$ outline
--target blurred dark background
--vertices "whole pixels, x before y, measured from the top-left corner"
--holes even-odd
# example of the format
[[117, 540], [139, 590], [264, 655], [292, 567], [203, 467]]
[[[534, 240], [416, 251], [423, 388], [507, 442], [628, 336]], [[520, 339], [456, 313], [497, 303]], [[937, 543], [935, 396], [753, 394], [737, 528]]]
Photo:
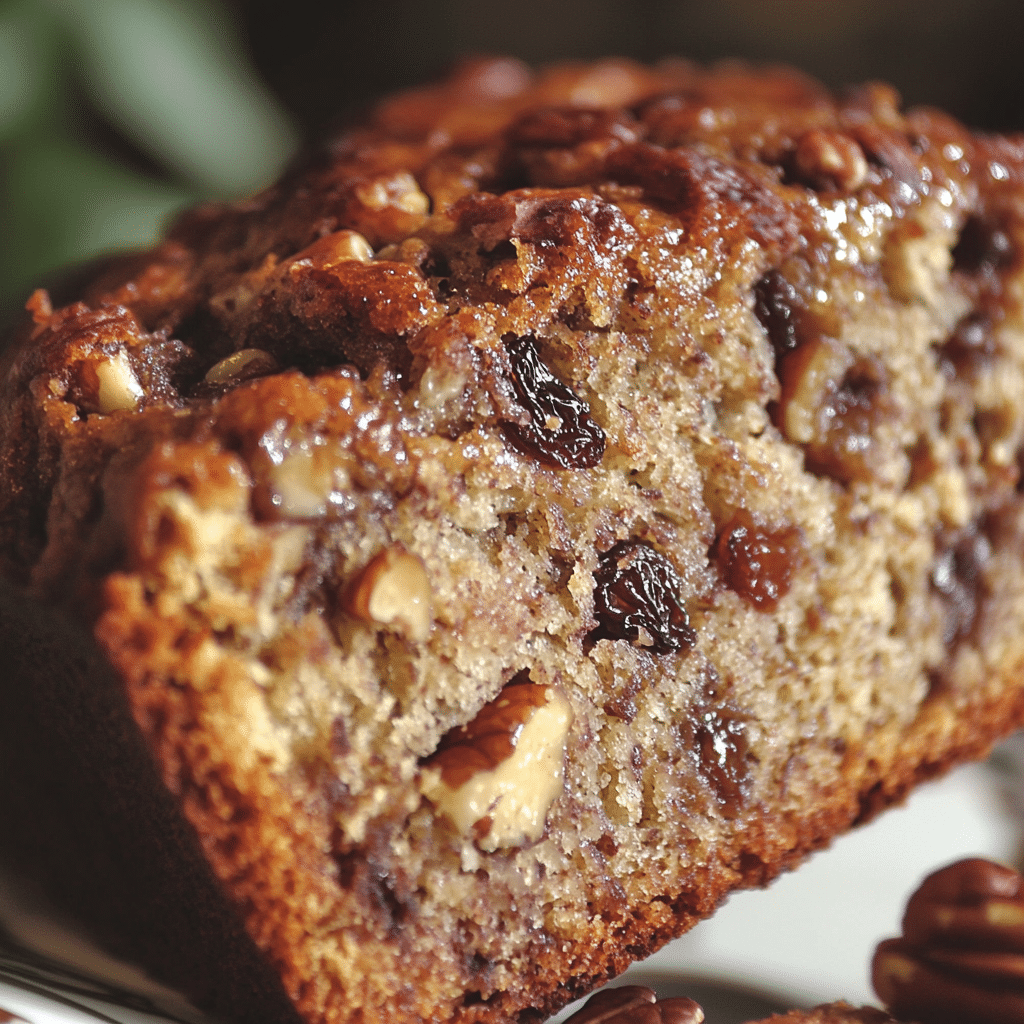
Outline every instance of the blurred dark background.
[[533, 63], [617, 54], [649, 61], [673, 53], [705, 62], [727, 56], [794, 63], [836, 88], [875, 77], [895, 83], [908, 105], [927, 103], [942, 106], [978, 129], [1024, 130], [1024, 76], [1020, 72], [1024, 6], [1017, 0], [899, 0], [521, 0], [503, 4], [456, 0], [391, 0], [386, 4], [268, 0], [0, 0], [0, 318], [21, 304], [31, 287], [58, 268], [107, 251], [150, 244], [175, 208], [202, 198], [234, 198], [272, 181], [304, 135], [322, 133], [384, 92], [430, 79], [465, 53], [511, 53]]
[[647, 61], [674, 54], [705, 61], [730, 56], [794, 63], [836, 87], [875, 77], [895, 82], [908, 102], [940, 104], [982, 128], [1024, 127], [1024, 81], [1019, 71], [1024, 40], [1024, 6], [1016, 0], [975, 0], [971, 4], [946, 0], [518, 0], [505, 4], [455, 0], [432, 3], [394, 0], [386, 5], [232, 0], [232, 8], [262, 75], [302, 124], [314, 127], [329, 119], [340, 101], [351, 102], [434, 75], [456, 56], [467, 52], [512, 53], [532, 63], [620, 54]]

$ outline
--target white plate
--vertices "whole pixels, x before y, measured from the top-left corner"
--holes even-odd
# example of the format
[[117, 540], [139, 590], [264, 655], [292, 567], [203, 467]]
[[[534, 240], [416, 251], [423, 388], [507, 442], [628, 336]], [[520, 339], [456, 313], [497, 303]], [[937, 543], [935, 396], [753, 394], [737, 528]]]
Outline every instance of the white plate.
[[[963, 767], [939, 782], [919, 789], [905, 807], [887, 813], [869, 827], [849, 834], [765, 891], [735, 894], [714, 917], [627, 972], [616, 984], [648, 984], [662, 996], [689, 995], [703, 1004], [709, 1024], [738, 1024], [780, 1009], [842, 999], [855, 1003], [873, 1002], [868, 975], [871, 955], [878, 940], [897, 934], [905, 900], [926, 874], [962, 856], [981, 855], [1013, 863], [1020, 851], [1020, 766], [1024, 741], [1018, 736], [1002, 747], [991, 764]], [[214, 1024], [176, 994], [154, 983], [135, 969], [104, 956], [54, 914], [0, 879], [0, 920], [7, 929], [7, 940], [0, 932], [0, 1007], [34, 1024], [158, 1024]], [[553, 1020], [563, 1021], [574, 1005]]]

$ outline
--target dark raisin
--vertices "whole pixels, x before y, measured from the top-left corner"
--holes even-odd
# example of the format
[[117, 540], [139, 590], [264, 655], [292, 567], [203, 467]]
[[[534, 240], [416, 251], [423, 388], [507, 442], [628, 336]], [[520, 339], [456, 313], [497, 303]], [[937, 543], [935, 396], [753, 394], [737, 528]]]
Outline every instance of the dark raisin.
[[796, 289], [777, 271], [771, 271], [761, 279], [755, 287], [754, 296], [754, 313], [766, 331], [778, 357], [796, 348], [799, 343], [800, 306]]
[[698, 756], [698, 772], [712, 788], [720, 804], [723, 816], [731, 820], [738, 815], [744, 801], [746, 785], [748, 780], [747, 759], [749, 745], [744, 722], [738, 714], [721, 709], [702, 711], [695, 732]]
[[749, 513], [742, 509], [734, 516], [720, 533], [715, 546], [715, 555], [720, 567], [725, 584], [756, 608], [766, 611], [773, 611], [782, 597], [789, 591], [795, 566], [800, 550], [800, 532], [795, 526], [772, 530], [755, 524]]
[[605, 448], [605, 433], [592, 418], [589, 407], [571, 388], [554, 376], [538, 355], [534, 340], [530, 337], [519, 337], [512, 335], [503, 339], [512, 361], [512, 383], [518, 400], [531, 419], [526, 425], [502, 420], [501, 427], [507, 439], [516, 449], [546, 465], [562, 469], [583, 469], [593, 467], [601, 461]]
[[1013, 244], [1007, 232], [991, 221], [979, 215], [972, 215], [965, 223], [953, 251], [954, 270], [967, 274], [978, 274], [982, 275], [999, 271], [1009, 265], [1013, 257]]
[[992, 357], [996, 351], [993, 320], [991, 315], [981, 310], [974, 310], [959, 321], [947, 340], [939, 348], [940, 366], [949, 377], [971, 372]]
[[946, 614], [944, 641], [947, 646], [952, 646], [971, 634], [977, 619], [984, 593], [983, 571], [991, 553], [991, 544], [983, 533], [973, 532], [940, 552], [932, 572], [931, 585], [945, 598]]
[[778, 271], [774, 270], [766, 274], [756, 285], [754, 291], [754, 313], [765, 330], [775, 351], [776, 359], [780, 360], [795, 349], [823, 334], [834, 334], [838, 328], [834, 314], [826, 309], [821, 310], [808, 307], [795, 286]]
[[602, 555], [596, 575], [595, 613], [600, 625], [593, 635], [598, 639], [624, 639], [649, 645], [649, 649], [658, 654], [691, 648], [697, 639], [679, 597], [681, 581], [673, 565], [649, 544], [642, 541], [622, 541]]

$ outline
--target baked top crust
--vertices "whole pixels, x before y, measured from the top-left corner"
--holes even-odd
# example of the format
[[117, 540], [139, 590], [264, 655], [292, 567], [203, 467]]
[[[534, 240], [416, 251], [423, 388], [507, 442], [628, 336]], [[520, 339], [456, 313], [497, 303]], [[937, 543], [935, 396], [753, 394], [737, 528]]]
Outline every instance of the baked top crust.
[[37, 292], [0, 389], [0, 565], [33, 600], [78, 611], [123, 683], [137, 724], [226, 894], [307, 1021], [536, 1020], [706, 916], [732, 888], [761, 883], [952, 762], [981, 753], [1022, 718], [1023, 511], [1018, 487], [1023, 395], [1021, 139], [979, 138], [936, 111], [901, 112], [891, 89], [868, 85], [839, 100], [792, 71], [670, 62], [652, 70], [617, 61], [537, 72], [501, 60], [466, 64], [448, 82], [391, 99], [252, 200], [185, 212], [154, 251], [114, 262], [63, 308]]

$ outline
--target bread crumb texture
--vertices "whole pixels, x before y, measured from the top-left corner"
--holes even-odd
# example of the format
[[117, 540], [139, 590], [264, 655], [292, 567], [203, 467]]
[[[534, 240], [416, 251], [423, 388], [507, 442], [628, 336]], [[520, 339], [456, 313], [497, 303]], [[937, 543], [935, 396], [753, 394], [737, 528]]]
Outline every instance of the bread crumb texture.
[[732, 888], [761, 883], [945, 766], [984, 751], [1022, 718], [1024, 504], [1018, 487], [1024, 432], [1024, 141], [974, 135], [935, 110], [903, 112], [890, 89], [869, 85], [838, 100], [795, 72], [669, 62], [650, 70], [619, 61], [534, 71], [503, 60], [464, 64], [447, 82], [389, 99], [267, 191], [237, 205], [207, 205], [181, 215], [157, 249], [115, 262], [63, 308], [37, 292], [21, 338], [6, 357], [0, 416], [0, 551], [4, 573], [41, 601], [80, 608], [126, 688], [135, 718], [221, 884], [309, 1024], [536, 1021], [705, 917]]

